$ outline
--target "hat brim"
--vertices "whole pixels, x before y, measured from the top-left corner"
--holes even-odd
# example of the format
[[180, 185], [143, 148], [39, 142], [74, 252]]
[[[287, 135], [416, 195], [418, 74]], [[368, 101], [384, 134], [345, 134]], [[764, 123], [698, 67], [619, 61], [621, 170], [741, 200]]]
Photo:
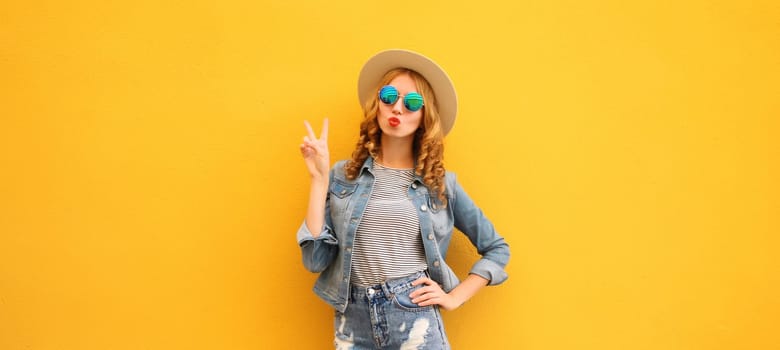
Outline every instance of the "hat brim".
[[436, 105], [441, 121], [442, 132], [445, 136], [453, 128], [457, 112], [457, 96], [452, 81], [444, 70], [432, 60], [418, 53], [407, 50], [393, 49], [380, 52], [369, 59], [364, 65], [360, 73], [358, 81], [358, 95], [361, 107], [377, 94], [376, 89], [385, 73], [396, 68], [405, 68], [413, 70], [423, 76], [428, 82], [433, 90], [436, 100]]

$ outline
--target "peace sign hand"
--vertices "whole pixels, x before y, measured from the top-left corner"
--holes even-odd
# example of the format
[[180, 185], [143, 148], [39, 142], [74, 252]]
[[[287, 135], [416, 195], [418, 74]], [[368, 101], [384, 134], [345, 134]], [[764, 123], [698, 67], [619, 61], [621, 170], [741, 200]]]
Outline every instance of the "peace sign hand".
[[300, 150], [313, 182], [315, 180], [321, 181], [327, 179], [330, 164], [328, 147], [327, 143], [328, 135], [328, 119], [326, 118], [323, 122], [322, 130], [320, 138], [317, 138], [311, 126], [308, 121], [304, 121], [305, 126], [309, 134], [303, 138], [303, 142], [300, 146]]

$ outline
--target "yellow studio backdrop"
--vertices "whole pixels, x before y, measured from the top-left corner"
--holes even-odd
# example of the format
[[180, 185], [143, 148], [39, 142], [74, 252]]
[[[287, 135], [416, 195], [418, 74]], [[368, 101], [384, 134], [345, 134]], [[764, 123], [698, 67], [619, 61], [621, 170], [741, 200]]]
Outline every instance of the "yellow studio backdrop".
[[[350, 156], [361, 118], [355, 84], [362, 62], [381, 49], [399, 47], [420, 51], [441, 63], [455, 81], [462, 108], [446, 144], [446, 163], [511, 244], [510, 278], [503, 286], [487, 288], [460, 309], [444, 315], [454, 349], [780, 349], [780, 299], [779, 224], [780, 6], [776, 1], [508, 1], [500, 2], [402, 1], [378, 2], [354, 1], [16, 1], [0, 3], [0, 349], [326, 349], [332, 347], [332, 311], [310, 291], [316, 276], [304, 270], [294, 236], [307, 208], [308, 176], [298, 151], [307, 118], [319, 132], [323, 117], [330, 117], [332, 161]], [[455, 239], [448, 259], [463, 277], [476, 256], [466, 239]]]

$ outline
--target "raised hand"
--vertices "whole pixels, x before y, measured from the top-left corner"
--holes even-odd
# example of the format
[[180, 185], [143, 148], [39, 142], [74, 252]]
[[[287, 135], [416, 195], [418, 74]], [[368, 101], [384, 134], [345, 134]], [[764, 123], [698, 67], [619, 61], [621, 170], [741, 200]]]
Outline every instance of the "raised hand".
[[319, 139], [317, 138], [311, 126], [308, 121], [303, 121], [309, 135], [303, 137], [303, 142], [300, 146], [300, 150], [312, 180], [323, 180], [327, 179], [330, 164], [328, 147], [327, 143], [328, 137], [328, 118], [323, 121], [322, 131]]

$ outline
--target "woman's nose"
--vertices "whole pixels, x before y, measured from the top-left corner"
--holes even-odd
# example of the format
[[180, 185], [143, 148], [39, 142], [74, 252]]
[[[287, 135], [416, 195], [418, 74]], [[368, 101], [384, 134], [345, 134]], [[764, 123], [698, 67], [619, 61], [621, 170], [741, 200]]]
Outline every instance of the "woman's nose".
[[403, 113], [403, 107], [404, 109], [403, 103], [403, 99], [401, 98], [399, 98], [393, 106], [392, 112], [395, 114], [399, 115]]

